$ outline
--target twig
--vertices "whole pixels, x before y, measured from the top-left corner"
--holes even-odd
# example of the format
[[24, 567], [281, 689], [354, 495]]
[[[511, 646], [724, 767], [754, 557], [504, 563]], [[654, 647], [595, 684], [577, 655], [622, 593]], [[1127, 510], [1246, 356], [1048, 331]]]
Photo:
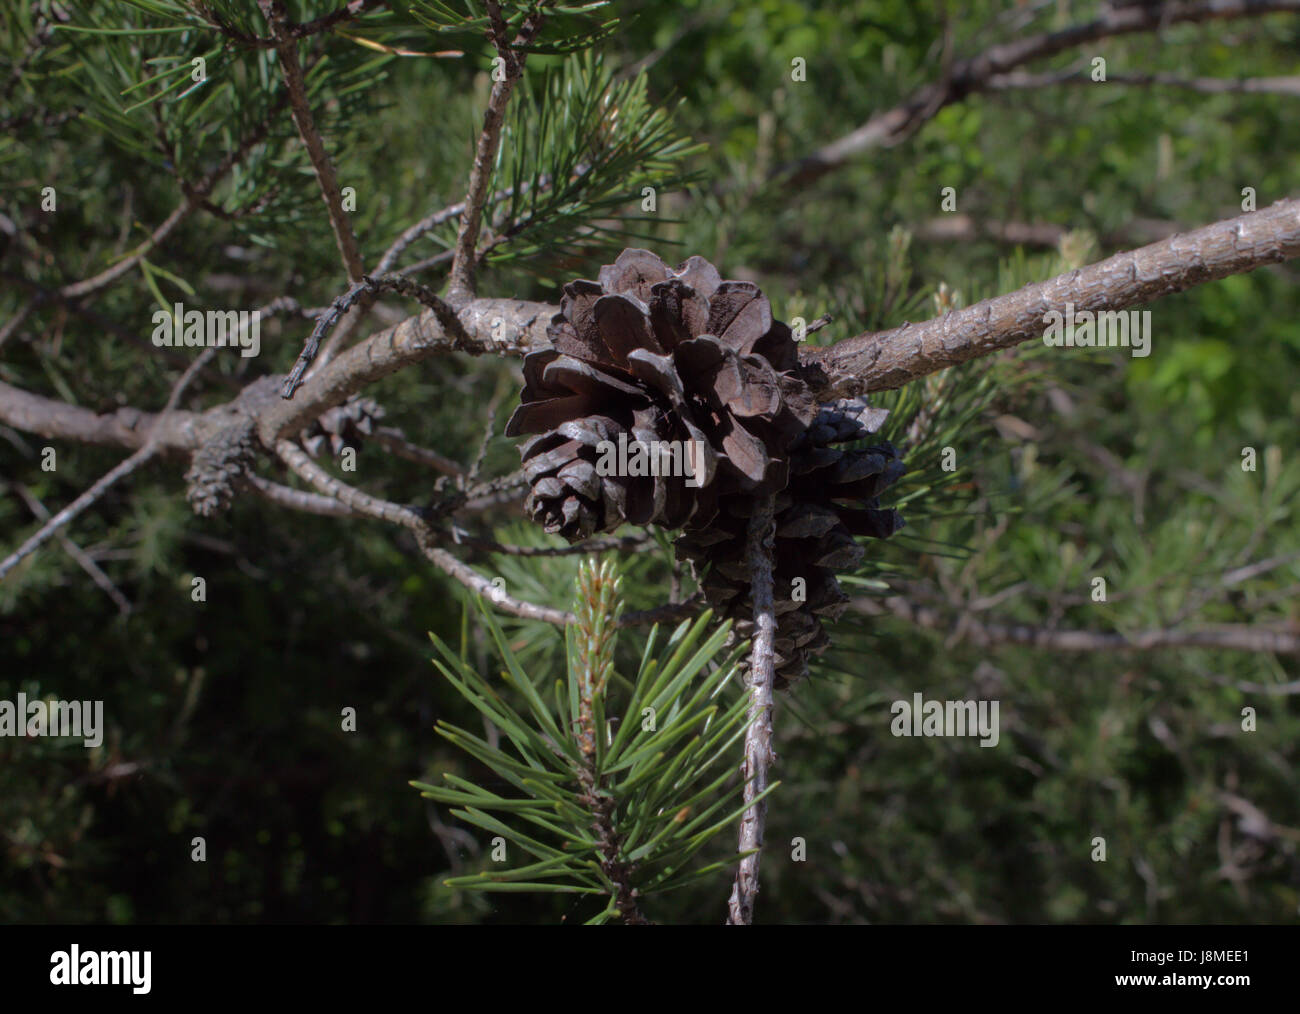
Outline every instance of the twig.
[[[462, 201], [431, 213], [402, 232], [386, 251], [376, 266], [375, 274], [382, 274], [391, 270], [402, 253], [417, 239], [454, 218], [462, 216], [467, 205]], [[551, 184], [550, 174], [543, 174], [535, 181], [524, 181], [518, 188], [518, 193], [522, 195], [534, 190], [547, 190]], [[399, 273], [404, 274], [414, 273], [417, 269], [454, 256], [454, 249], [402, 269]], [[512, 186], [497, 191], [491, 199], [494, 204], [516, 195], [516, 188]], [[583, 164], [577, 167], [576, 175], [582, 175], [587, 167]]]
[[[276, 443], [275, 452], [289, 468], [327, 497], [335, 499], [356, 514], [398, 525], [413, 532], [422, 553], [435, 565], [502, 611], [522, 618], [540, 620], [563, 627], [575, 621], [572, 613], [516, 599], [439, 545], [441, 535], [430, 525], [425, 511], [371, 496], [331, 475], [313, 461], [292, 441], [282, 439]], [[682, 619], [698, 611], [699, 601], [694, 599], [686, 603], [672, 604], [623, 616], [619, 625], [640, 625]], [[302, 505], [289, 503], [289, 498], [264, 481], [255, 485], [261, 493], [280, 502], [316, 513], [325, 513], [314, 500]]]
[[374, 497], [336, 478], [315, 463], [296, 443], [282, 438], [275, 445], [275, 453], [289, 468], [324, 494], [343, 504], [356, 514], [399, 525], [416, 532], [424, 532], [428, 525], [419, 509]]
[[19, 309], [0, 329], [0, 348], [4, 345], [28, 317], [37, 301], [33, 298], [25, 301]]
[[259, 0], [259, 5], [270, 26], [277, 41], [276, 48], [287, 89], [293, 118], [310, 157], [329, 216], [338, 249], [350, 281], [354, 283], [361, 281], [365, 268], [351, 223], [342, 205], [342, 196], [336, 173], [315, 123], [307, 96], [302, 68], [298, 58], [296, 41], [290, 33], [290, 23], [282, 0]]
[[746, 553], [751, 582], [755, 631], [746, 681], [750, 698], [742, 768], [746, 809], [741, 820], [738, 851], [744, 855], [737, 871], [729, 904], [728, 925], [748, 925], [752, 923], [754, 905], [759, 889], [759, 869], [767, 806], [765, 799], [754, 800], [768, 789], [768, 768], [776, 759], [772, 746], [772, 728], [775, 622], [773, 576], [774, 497], [768, 493], [757, 501], [749, 523]]
[[280, 37], [266, 38], [245, 33], [222, 21], [205, 8], [201, 8], [197, 11], [211, 27], [215, 28], [228, 38], [246, 47], [260, 49], [278, 48], [283, 38], [298, 40], [331, 31], [337, 25], [354, 19], [360, 15], [385, 3], [385, 0], [351, 0], [342, 7], [307, 22], [297, 23], [286, 23]]
[[463, 476], [461, 480], [464, 486], [476, 482], [484, 464], [489, 447], [494, 435], [496, 417], [500, 399], [499, 390], [493, 397], [487, 408], [486, 419], [484, 430], [478, 451], [467, 475]]
[[[93, 559], [61, 530], [56, 534], [61, 545], [71, 558], [90, 576], [92, 580], [114, 603], [121, 614], [126, 615], [132, 611], [132, 605]], [[51, 516], [49, 511], [44, 505], [27, 487], [20, 483], [12, 483], [11, 486], [40, 522], [48, 521]]]
[[338, 500], [330, 496], [292, 488], [255, 475], [248, 475], [244, 477], [247, 485], [270, 502], [304, 512], [325, 516], [350, 518], [358, 516], [356, 512]]
[[292, 398], [307, 368], [313, 360], [320, 345], [321, 337], [338, 322], [341, 316], [369, 295], [383, 291], [394, 291], [418, 300], [433, 311], [439, 322], [452, 339], [453, 347], [462, 346], [471, 341], [454, 310], [428, 287], [401, 276], [391, 275], [378, 278], [363, 275], [348, 291], [336, 299], [329, 309], [318, 318], [293, 368], [283, 384], [282, 397], [286, 399]]
[[371, 440], [396, 456], [415, 463], [429, 466], [447, 475], [454, 476], [464, 474], [465, 470], [460, 463], [434, 450], [417, 445], [409, 441], [401, 430], [394, 427], [382, 427], [374, 431], [370, 436]]
[[217, 184], [259, 144], [264, 140], [270, 131], [275, 116], [283, 106], [286, 97], [282, 96], [273, 103], [265, 118], [234, 150], [227, 154], [217, 166], [196, 184], [187, 188], [185, 200], [130, 254], [99, 274], [78, 282], [66, 285], [59, 290], [60, 296], [70, 299], [80, 297], [102, 289], [128, 272], [159, 244], [194, 210], [209, 196]]
[[541, 4], [527, 15], [513, 44], [506, 42], [505, 25], [497, 0], [486, 0], [491, 25], [488, 34], [504, 63], [503, 78], [493, 83], [476, 148], [449, 277], [448, 300], [456, 307], [474, 298], [475, 291], [476, 252], [488, 187], [496, 161], [505, 111], [516, 83], [523, 71], [527, 54], [515, 51], [533, 41], [544, 20]]

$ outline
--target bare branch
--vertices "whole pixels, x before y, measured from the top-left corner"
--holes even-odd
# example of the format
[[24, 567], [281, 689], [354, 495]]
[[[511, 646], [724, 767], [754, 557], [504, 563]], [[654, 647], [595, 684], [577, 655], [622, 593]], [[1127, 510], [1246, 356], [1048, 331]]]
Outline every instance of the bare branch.
[[[438, 545], [442, 537], [428, 522], [425, 512], [371, 496], [339, 480], [317, 465], [292, 441], [281, 439], [276, 445], [276, 453], [293, 471], [327, 497], [338, 501], [353, 514], [385, 521], [406, 528], [414, 533], [421, 552], [433, 563], [472, 591], [484, 597], [501, 611], [527, 619], [535, 619], [561, 626], [574, 622], [572, 613], [515, 599], [504, 590]], [[684, 618], [698, 610], [698, 600], [685, 603], [670, 604], [642, 612], [626, 614], [619, 623], [623, 626], [662, 622]], [[262, 494], [286, 505], [320, 514], [331, 513], [315, 500], [296, 503], [274, 484], [263, 481], [254, 484]]]
[[249, 487], [272, 503], [299, 511], [325, 516], [350, 518], [360, 516], [354, 511], [333, 497], [292, 488], [255, 475], [246, 475], [245, 480]]
[[369, 436], [372, 441], [396, 456], [415, 463], [431, 467], [447, 475], [454, 476], [465, 474], [464, 467], [452, 459], [434, 450], [411, 443], [400, 429], [392, 427], [384, 427], [376, 430]]
[[374, 497], [336, 478], [314, 462], [298, 445], [287, 439], [280, 439], [275, 445], [275, 453], [290, 469], [325, 495], [343, 504], [355, 514], [389, 522], [417, 532], [423, 532], [427, 527], [424, 517], [419, 510]]

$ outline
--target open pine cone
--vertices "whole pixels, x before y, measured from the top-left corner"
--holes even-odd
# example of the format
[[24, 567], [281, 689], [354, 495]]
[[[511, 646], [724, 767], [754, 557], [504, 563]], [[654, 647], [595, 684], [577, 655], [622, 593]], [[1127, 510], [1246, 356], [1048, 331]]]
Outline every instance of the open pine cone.
[[[865, 554], [853, 537], [887, 538], [904, 524], [897, 510], [879, 508], [878, 495], [907, 471], [891, 444], [884, 442], [857, 450], [838, 446], [862, 440], [879, 427], [886, 413], [859, 400], [844, 400], [825, 407], [792, 448], [790, 483], [775, 499], [774, 579], [776, 688], [782, 689], [806, 675], [808, 658], [821, 654], [830, 643], [821, 621], [838, 619], [848, 602], [835, 573], [855, 569]], [[679, 557], [692, 562], [707, 601], [723, 615], [733, 618], [736, 638], [752, 637], [752, 601], [745, 552], [752, 497], [733, 495], [722, 498], [716, 519], [703, 530], [688, 529], [674, 544]]]
[[364, 437], [373, 431], [375, 423], [384, 416], [384, 408], [371, 398], [354, 395], [344, 403], [328, 410], [299, 433], [302, 444], [309, 455], [314, 458], [320, 455], [327, 440], [333, 456], [338, 456], [345, 446], [359, 447]]
[[[757, 496], [773, 494], [775, 507], [774, 564], [777, 686], [782, 689], [806, 674], [808, 658], [821, 653], [830, 642], [821, 621], [838, 617], [848, 602], [835, 573], [855, 568], [864, 555], [854, 537], [886, 538], [903, 524], [897, 511], [879, 508], [878, 495], [906, 471], [890, 443], [848, 448], [878, 429], [886, 414], [860, 400], [842, 400], [819, 410], [802, 372], [791, 330], [773, 317], [767, 298], [750, 282], [723, 281], [715, 267], [696, 255], [674, 270], [647, 250], [629, 249], [600, 271], [599, 280], [570, 282], [548, 332], [553, 348], [528, 354], [524, 363], [525, 391], [505, 431], [509, 436], [534, 435], [520, 450], [531, 489], [525, 509], [548, 531], [575, 541], [626, 523], [684, 530], [675, 545], [678, 557], [691, 562], [707, 602], [735, 622], [734, 637], [751, 637], [753, 604], [745, 553], [748, 523]], [[660, 468], [637, 471], [626, 457], [611, 471], [608, 451], [621, 441], [649, 447], [660, 441], [694, 442], [699, 451], [694, 481]]]
[[[798, 374], [799, 364], [790, 328], [773, 319], [769, 302], [752, 282], [722, 280], [717, 270], [700, 256], [691, 257], [674, 271], [648, 250], [629, 249], [600, 271], [598, 281], [581, 280], [566, 284], [560, 310], [547, 330], [554, 348], [528, 354], [524, 364], [525, 385], [520, 404], [506, 427], [507, 436], [537, 435], [522, 447], [523, 467], [532, 487], [525, 509], [549, 531], [575, 541], [624, 523], [703, 527], [716, 515], [718, 498], [729, 493], [777, 492], [788, 484], [790, 446], [805, 430], [816, 410], [809, 390]], [[628, 444], [672, 441], [699, 450], [684, 475], [601, 474], [602, 441], [617, 444], [621, 436]]]

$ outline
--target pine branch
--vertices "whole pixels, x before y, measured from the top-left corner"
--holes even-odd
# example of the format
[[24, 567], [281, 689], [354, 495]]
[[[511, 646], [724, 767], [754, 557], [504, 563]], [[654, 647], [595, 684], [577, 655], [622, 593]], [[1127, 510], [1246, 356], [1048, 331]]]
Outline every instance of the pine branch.
[[804, 362], [821, 368], [827, 374], [818, 396], [822, 400], [896, 388], [918, 377], [1043, 336], [1046, 312], [1073, 304], [1076, 312], [1124, 309], [1235, 274], [1300, 256], [1300, 200], [1284, 200], [1265, 208], [1181, 234], [1023, 288], [919, 324], [907, 324], [890, 331], [856, 336], [825, 347], [805, 350]]
[[[1221, 278], [1300, 255], [1300, 201], [1289, 201], [1179, 235], [928, 321], [880, 333], [867, 333], [827, 346], [802, 350], [804, 364], [823, 371], [818, 397], [827, 400], [846, 395], [897, 388], [912, 379], [1042, 336], [1044, 312], [1073, 303], [1077, 310], [1122, 309]], [[455, 315], [469, 340], [460, 343], [448, 334], [431, 311], [375, 333], [306, 379], [292, 400], [266, 406], [258, 416], [259, 431], [269, 447], [381, 377], [442, 352], [517, 355], [549, 346], [546, 328], [557, 307], [518, 299], [476, 299]], [[94, 443], [136, 447], [154, 418], [136, 409], [122, 409], [108, 416], [29, 393], [0, 381], [0, 420], [21, 430]], [[199, 415], [177, 412], [161, 430], [160, 441], [166, 449], [196, 449], [229, 414], [229, 404]]]

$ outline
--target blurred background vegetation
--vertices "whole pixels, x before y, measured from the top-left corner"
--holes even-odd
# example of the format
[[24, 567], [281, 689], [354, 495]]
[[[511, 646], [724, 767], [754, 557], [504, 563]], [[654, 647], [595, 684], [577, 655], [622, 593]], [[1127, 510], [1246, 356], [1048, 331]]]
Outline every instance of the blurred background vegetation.
[[[837, 646], [777, 710], [780, 788], [770, 808], [759, 922], [1284, 922], [1300, 915], [1300, 670], [1293, 656], [1194, 649], [1075, 653], [969, 642], [898, 618], [882, 603], [895, 594], [992, 622], [1119, 632], [1228, 623], [1300, 625], [1298, 268], [1284, 265], [1198, 288], [1153, 306], [1153, 355], [1138, 360], [1121, 351], [1025, 349], [880, 399], [897, 409], [886, 434], [909, 450], [913, 479], [899, 488], [910, 527], [874, 554], [857, 583], [864, 604], [831, 627]], [[473, 896], [441, 882], [486, 863], [485, 840], [407, 785], [475, 767], [431, 732], [437, 718], [472, 726], [475, 714], [433, 670], [427, 632], [459, 639], [462, 590], [381, 526], [294, 514], [246, 497], [211, 521], [190, 513], [175, 460], [155, 462], [68, 529], [131, 602], [125, 613], [54, 542], [0, 584], [0, 699], [44, 694], [105, 701], [106, 739], [98, 751], [54, 740], [0, 739], [0, 919], [11, 922], [553, 922], [581, 915], [581, 905], [547, 896]], [[1240, 213], [1242, 187], [1254, 187], [1261, 206], [1292, 193], [1296, 98], [1114, 84], [990, 92], [947, 107], [902, 144], [873, 151], [803, 188], [771, 180], [770, 171], [841, 136], [940, 74], [945, 31], [955, 55], [1092, 17], [1099, 3], [914, 3], [903, 0], [628, 0], [600, 13], [620, 20], [587, 57], [531, 56], [520, 108], [559, 110], [575, 98], [543, 87], [582, 60], [621, 81], [640, 71], [648, 107], [663, 110], [676, 149], [610, 184], [611, 199], [503, 248], [480, 280], [480, 292], [558, 302], [557, 283], [594, 274], [609, 252], [577, 227], [624, 220], [609, 245], [648, 245], [671, 261], [699, 252], [732, 277], [758, 280], [781, 317], [834, 315], [818, 342], [932, 316], [1139, 244], [1144, 224], [1191, 227]], [[34, 11], [77, 25], [168, 25], [143, 7], [12, 3], [0, 18], [0, 212], [38, 239], [34, 252], [0, 235], [0, 322], [35, 295], [97, 271], [167, 217], [181, 196], [172, 173], [200, 175], [266, 108], [252, 59], [207, 32], [126, 38], [55, 30], [33, 56]], [[322, 306], [345, 287], [327, 218], [291, 122], [281, 115], [264, 149], [214, 196], [226, 213], [192, 217], [138, 270], [85, 310], [41, 301], [0, 351], [0, 379], [101, 410], [161, 405], [177, 365], [147, 344], [157, 293], [192, 304], [256, 307], [281, 294]], [[425, 35], [420, 50], [462, 48], [463, 58], [392, 57], [339, 36], [314, 40], [316, 109], [342, 184], [357, 188], [355, 225], [368, 264], [413, 220], [462, 198], [492, 53], [480, 34]], [[368, 388], [410, 438], [467, 463], [475, 458], [491, 401], [499, 404], [487, 473], [516, 468], [517, 448], [498, 434], [518, 392], [517, 363], [439, 357]], [[1032, 69], [1079, 68], [1104, 55], [1112, 72], [1234, 78], [1292, 73], [1300, 47], [1300, 16], [1185, 24], [1067, 52]], [[120, 459], [121, 451], [60, 443], [57, 473], [39, 470], [41, 439], [0, 426], [0, 524], [6, 553], [37, 525], [15, 483], [56, 511]], [[109, 98], [153, 56], [208, 53], [211, 75], [237, 56], [253, 69], [226, 98], [195, 112], [201, 92], [112, 113]], [[1003, 740], [893, 738], [889, 702], [924, 697], [1000, 699]], [[308, 329], [301, 319], [267, 323], [258, 360], [221, 356], [195, 389], [195, 405], [221, 402], [258, 373], [288, 370]], [[477, 559], [524, 599], [568, 605], [578, 560]], [[1037, 222], [1060, 230], [1037, 246], [941, 232], [940, 188], [951, 186], [971, 223]], [[360, 474], [375, 493], [418, 501], [432, 492], [429, 472], [363, 446]], [[661, 922], [722, 921], [726, 878], [658, 898], [646, 914]], [[632, 608], [665, 600], [672, 553], [658, 550], [625, 563]], [[560, 631], [510, 619], [511, 642], [539, 670], [562, 665]], [[502, 172], [529, 173], [563, 146], [563, 135], [512, 146], [536, 116], [506, 134]], [[502, 541], [546, 543], [509, 508], [491, 520]], [[935, 465], [942, 446], [954, 446], [961, 471], [944, 485]], [[455, 224], [411, 248], [417, 260], [444, 250]], [[661, 185], [656, 214], [640, 213], [640, 185]], [[335, 4], [299, 2], [290, 15], [307, 21]], [[58, 215], [39, 212], [41, 187], [58, 188]], [[1244, 581], [1223, 576], [1265, 559], [1273, 565]], [[158, 131], [178, 142], [174, 164], [152, 142]], [[807, 839], [808, 862], [789, 861], [791, 838]], [[208, 862], [190, 862], [192, 837], [208, 840]], [[192, 576], [207, 579], [207, 602], [190, 601]], [[1092, 577], [1107, 579], [1108, 602], [1090, 600]], [[634, 657], [644, 632], [624, 632], [621, 650]], [[1241, 708], [1257, 709], [1258, 731], [1241, 731]], [[340, 730], [344, 707], [358, 709], [357, 733]], [[1107, 862], [1090, 861], [1094, 836], [1107, 839]], [[1259, 470], [1242, 471], [1242, 448], [1258, 449]], [[792, 58], [807, 60], [807, 81], [791, 81]], [[445, 261], [417, 276], [437, 289]], [[927, 430], [926, 406], [946, 406]]]

